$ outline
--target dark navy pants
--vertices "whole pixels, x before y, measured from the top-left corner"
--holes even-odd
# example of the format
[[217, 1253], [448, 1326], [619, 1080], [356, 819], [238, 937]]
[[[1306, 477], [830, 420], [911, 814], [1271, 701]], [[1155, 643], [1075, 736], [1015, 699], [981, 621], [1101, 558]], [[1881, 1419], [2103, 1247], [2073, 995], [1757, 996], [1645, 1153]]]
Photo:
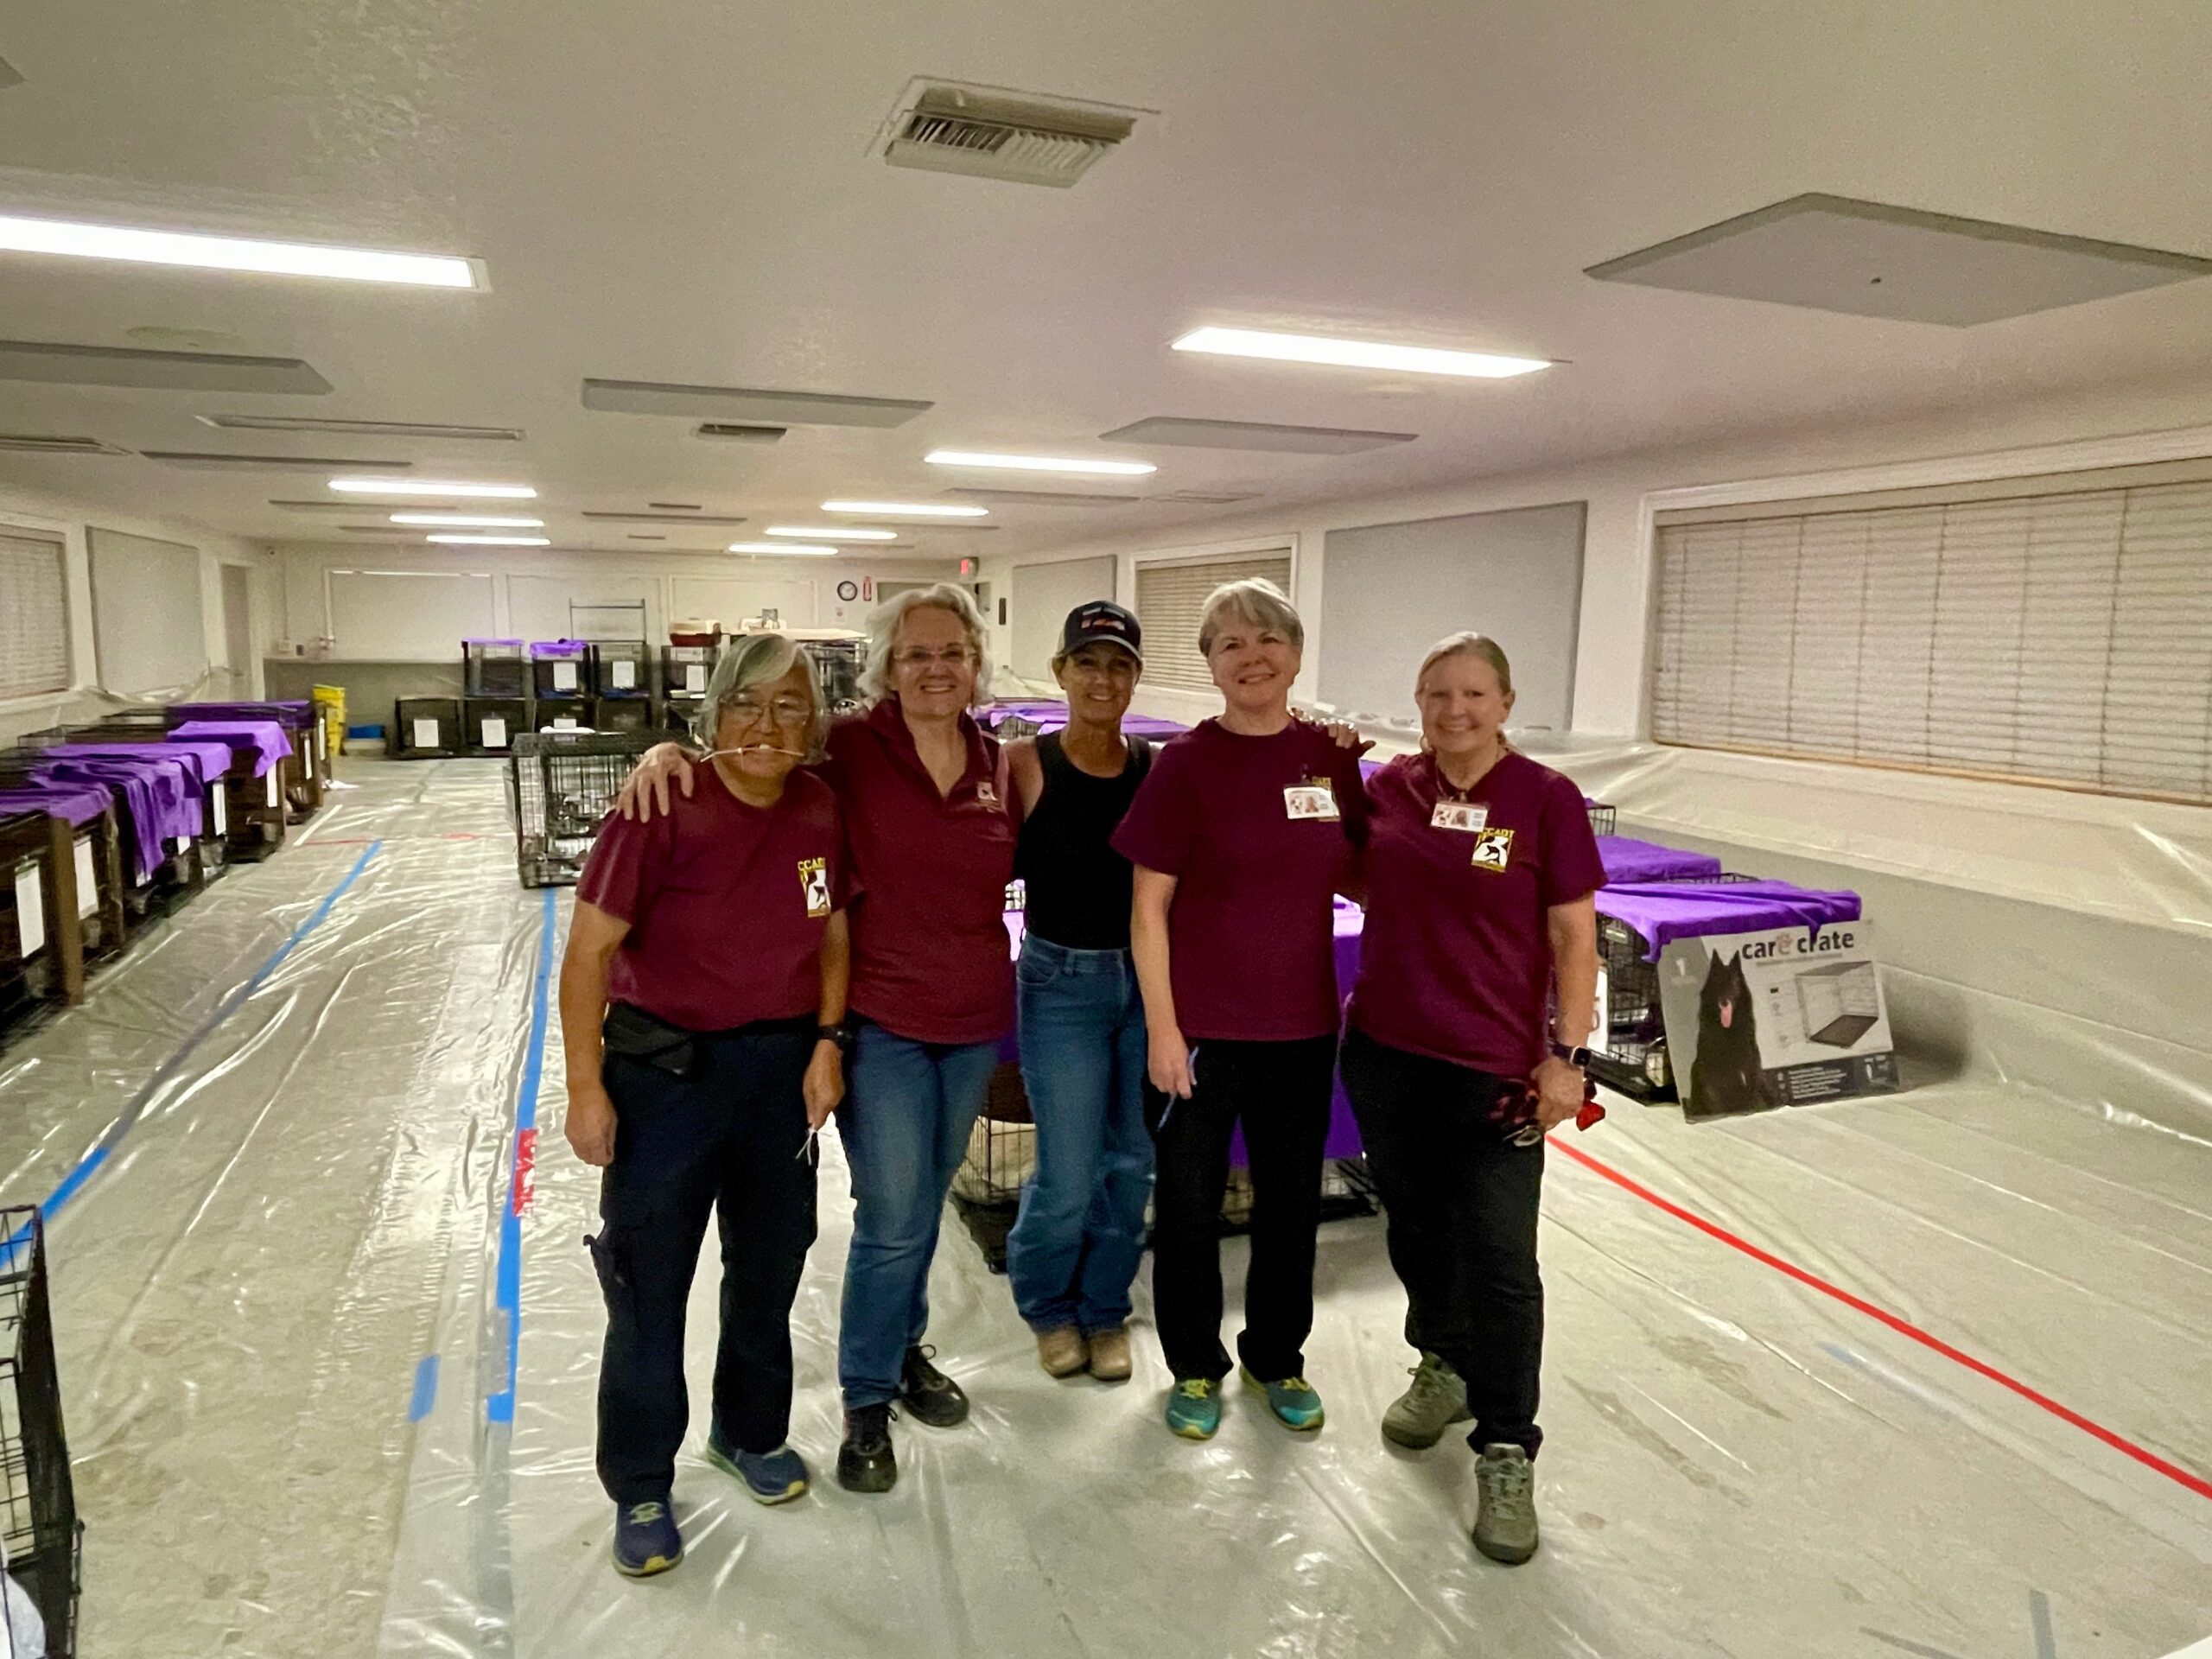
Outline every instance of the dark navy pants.
[[726, 1442], [738, 1449], [766, 1453], [785, 1441], [794, 1372], [788, 1319], [816, 1226], [814, 1157], [800, 1155], [808, 1140], [801, 1083], [817, 1043], [812, 1019], [699, 1039], [693, 1074], [681, 1078], [637, 1061], [609, 1055], [602, 1076], [618, 1116], [614, 1161], [602, 1174], [601, 1234], [590, 1243], [609, 1313], [598, 1389], [598, 1471], [607, 1494], [622, 1505], [666, 1497], [690, 1416], [683, 1359], [686, 1304], [710, 1214], [718, 1217], [721, 1264], [721, 1325], [713, 1384], [714, 1418]]

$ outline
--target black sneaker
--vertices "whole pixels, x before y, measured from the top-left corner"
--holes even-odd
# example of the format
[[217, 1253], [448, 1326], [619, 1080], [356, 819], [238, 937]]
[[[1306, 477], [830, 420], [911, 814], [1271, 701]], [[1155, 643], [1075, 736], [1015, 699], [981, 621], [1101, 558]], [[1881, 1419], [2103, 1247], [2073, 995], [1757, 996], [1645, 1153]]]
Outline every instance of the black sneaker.
[[855, 1492], [880, 1493], [892, 1490], [899, 1474], [888, 1427], [893, 1414], [888, 1402], [849, 1410], [845, 1414], [845, 1435], [839, 1449], [836, 1476], [840, 1486]]
[[932, 1427], [949, 1427], [964, 1421], [969, 1414], [969, 1401], [957, 1384], [931, 1363], [935, 1350], [917, 1345], [907, 1350], [902, 1368], [901, 1398], [912, 1417]]

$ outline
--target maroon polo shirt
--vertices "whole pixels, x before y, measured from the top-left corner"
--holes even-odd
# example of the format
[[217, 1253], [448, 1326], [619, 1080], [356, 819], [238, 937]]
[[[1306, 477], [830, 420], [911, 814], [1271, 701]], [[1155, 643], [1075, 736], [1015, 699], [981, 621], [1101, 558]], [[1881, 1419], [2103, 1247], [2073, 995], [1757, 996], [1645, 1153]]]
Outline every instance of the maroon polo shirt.
[[580, 878], [577, 895], [631, 927], [610, 966], [609, 996], [686, 1029], [711, 1032], [815, 1013], [820, 1005], [820, 944], [832, 910], [843, 906], [843, 855], [838, 802], [827, 783], [803, 771], [790, 774], [779, 801], [764, 809], [738, 800], [711, 763], [696, 769], [692, 794], [671, 796], [671, 810], [645, 823], [614, 814], [605, 822]]
[[941, 795], [919, 756], [895, 698], [886, 698], [867, 715], [839, 722], [830, 734], [824, 772], [842, 803], [851, 874], [852, 1009], [898, 1036], [927, 1043], [966, 1044], [998, 1040], [1013, 1027], [1014, 971], [1003, 915], [1006, 889], [1013, 877], [1018, 819], [999, 744], [963, 714], [960, 726], [968, 749], [966, 769], [948, 794]]
[[1548, 1051], [1547, 1012], [1552, 968], [1548, 911], [1604, 887], [1605, 875], [1581, 791], [1565, 776], [1510, 750], [1465, 798], [1488, 815], [1481, 831], [1433, 827], [1432, 820], [1440, 790], [1433, 755], [1399, 756], [1368, 780], [1371, 814], [1364, 860], [1369, 899], [1349, 1020], [1353, 1027], [1389, 1046], [1508, 1077], [1527, 1077]]
[[[1172, 985], [1178, 1021], [1186, 1040], [1292, 1040], [1335, 1033], [1341, 1021], [1333, 949], [1333, 896], [1350, 875], [1354, 839], [1363, 831], [1366, 805], [1356, 757], [1314, 727], [1296, 723], [1269, 737], [1240, 736], [1210, 719], [1163, 747], [1111, 842], [1135, 865], [1178, 878], [1168, 916]], [[1285, 791], [1318, 782], [1330, 785], [1338, 815], [1334, 818], [1294, 817]]]

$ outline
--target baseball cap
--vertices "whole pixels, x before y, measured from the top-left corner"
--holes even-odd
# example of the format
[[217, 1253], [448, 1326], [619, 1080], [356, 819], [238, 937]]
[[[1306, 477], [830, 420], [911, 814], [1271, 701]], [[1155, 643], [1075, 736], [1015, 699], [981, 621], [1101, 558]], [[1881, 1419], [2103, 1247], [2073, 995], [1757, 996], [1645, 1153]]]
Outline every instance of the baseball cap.
[[1065, 657], [1091, 643], [1109, 643], [1123, 648], [1141, 664], [1141, 628], [1135, 614], [1110, 601], [1092, 601], [1073, 608], [1065, 618], [1058, 655]]

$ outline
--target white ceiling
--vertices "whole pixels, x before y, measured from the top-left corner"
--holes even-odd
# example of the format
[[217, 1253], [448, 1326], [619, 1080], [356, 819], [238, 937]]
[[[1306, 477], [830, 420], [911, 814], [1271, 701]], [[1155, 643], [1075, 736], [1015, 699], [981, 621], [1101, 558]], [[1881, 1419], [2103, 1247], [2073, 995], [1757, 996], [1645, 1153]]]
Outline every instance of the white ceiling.
[[[667, 0], [632, 6], [454, 0], [53, 0], [0, 12], [0, 52], [26, 79], [0, 93], [0, 208], [478, 256], [489, 293], [400, 290], [0, 255], [0, 336], [86, 344], [169, 344], [307, 359], [336, 389], [326, 397], [226, 397], [0, 382], [0, 431], [90, 435], [128, 447], [410, 458], [419, 473], [533, 482], [559, 542], [622, 554], [647, 546], [575, 513], [675, 499], [751, 522], [650, 547], [715, 546], [778, 522], [814, 523], [825, 497], [925, 498], [960, 481], [920, 462], [932, 446], [1082, 452], [1103, 431], [1156, 415], [1417, 432], [1418, 441], [1351, 456], [1105, 447], [1160, 463], [1138, 493], [1255, 491], [1260, 504], [995, 509], [995, 534], [918, 531], [918, 549], [999, 552], [1301, 501], [1389, 492], [1704, 438], [1905, 417], [2125, 381], [2212, 377], [2212, 280], [1959, 331], [1592, 282], [1585, 266], [1808, 190], [2201, 254], [2212, 253], [2212, 6], [2007, 0], [1903, 6], [1884, 0], [1618, 0], [1618, 3], [1149, 0], [1084, 7], [1007, 0], [861, 7]], [[877, 124], [918, 73], [1160, 110], [1071, 192], [892, 168], [867, 153]], [[265, 505], [323, 493], [317, 474], [185, 471], [135, 458], [0, 456], [0, 479], [262, 538], [327, 539], [332, 523]], [[586, 376], [935, 400], [930, 413], [893, 430], [798, 429], [775, 447], [710, 446], [677, 422], [583, 411]], [[1204, 322], [1351, 334], [1567, 359], [1522, 380], [1465, 383], [1188, 357], [1166, 342]], [[192, 417], [213, 410], [521, 426], [520, 445], [213, 432]]]

